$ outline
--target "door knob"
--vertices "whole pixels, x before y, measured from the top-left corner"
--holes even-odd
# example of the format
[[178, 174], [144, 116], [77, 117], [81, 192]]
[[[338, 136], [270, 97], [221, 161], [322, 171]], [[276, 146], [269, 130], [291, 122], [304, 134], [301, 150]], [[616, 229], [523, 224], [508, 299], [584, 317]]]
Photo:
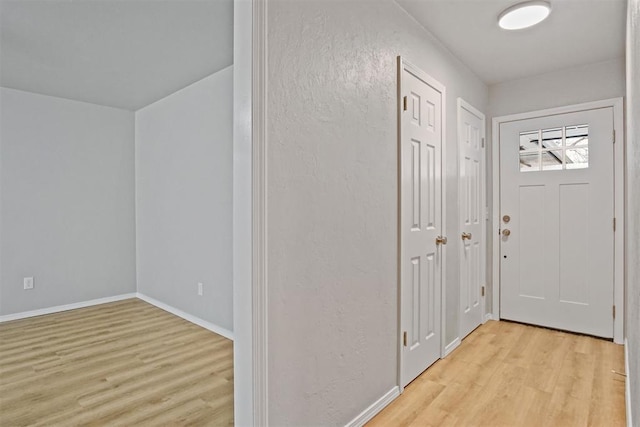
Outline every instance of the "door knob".
[[505, 237], [510, 235], [511, 233], [509, 229], [505, 229], [502, 231], [502, 235], [505, 236]]
[[471, 240], [472, 237], [472, 233], [467, 233], [463, 232], [461, 236], [463, 241], [466, 240]]
[[447, 243], [447, 238], [442, 236], [437, 236], [436, 239], [436, 245], [446, 245]]

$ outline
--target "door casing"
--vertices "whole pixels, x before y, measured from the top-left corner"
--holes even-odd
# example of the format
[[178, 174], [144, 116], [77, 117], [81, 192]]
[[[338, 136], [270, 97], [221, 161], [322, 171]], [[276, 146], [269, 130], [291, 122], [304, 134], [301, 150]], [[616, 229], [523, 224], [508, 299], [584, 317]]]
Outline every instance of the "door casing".
[[623, 120], [623, 97], [579, 104], [510, 115], [492, 118], [492, 219], [491, 232], [493, 236], [492, 243], [492, 264], [491, 268], [493, 280], [492, 297], [492, 312], [491, 317], [496, 320], [500, 320], [500, 241], [499, 237], [500, 229], [500, 168], [499, 131], [501, 123], [519, 120], [529, 119], [609, 107], [613, 107], [614, 117], [613, 129], [615, 134], [614, 153], [614, 213], [616, 220], [616, 228], [614, 234], [614, 302], [616, 309], [614, 321], [614, 342], [622, 345], [624, 338], [624, 253], [625, 237], [624, 196], [625, 192], [624, 175], [624, 158], [625, 144]]
[[[397, 329], [397, 355], [398, 359], [397, 374], [397, 384], [401, 394], [404, 389], [402, 378], [403, 359], [402, 355], [403, 349], [402, 310], [401, 253], [402, 248], [401, 235], [401, 187], [402, 183], [401, 166], [402, 121], [403, 101], [402, 91], [403, 85], [403, 71], [406, 69], [424, 81], [442, 94], [441, 129], [442, 133], [441, 160], [443, 172], [446, 164], [446, 90], [445, 86], [399, 55], [397, 61], [397, 118], [398, 122], [397, 149], [397, 176], [398, 188], [397, 211], [398, 218], [397, 231], [398, 235], [397, 242], [397, 286], [398, 306]], [[446, 342], [445, 334], [446, 328], [446, 318], [445, 314], [446, 298], [444, 283], [446, 283], [446, 245], [441, 245], [441, 279], [440, 283], [441, 293], [440, 327], [441, 331], [440, 358], [444, 357]], [[441, 226], [442, 234], [445, 235], [446, 227], [446, 180], [441, 178]]]

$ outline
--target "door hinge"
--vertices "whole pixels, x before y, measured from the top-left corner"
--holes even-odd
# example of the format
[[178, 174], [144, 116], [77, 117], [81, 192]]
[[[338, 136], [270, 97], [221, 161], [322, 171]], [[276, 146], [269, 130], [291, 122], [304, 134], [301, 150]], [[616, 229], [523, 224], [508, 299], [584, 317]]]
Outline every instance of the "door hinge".
[[615, 319], [616, 315], [616, 307], [614, 304], [612, 308], [613, 308], [612, 312], [614, 320]]
[[481, 140], [482, 144], [482, 148], [486, 147], [485, 146], [485, 139], [484, 136]]
[[616, 133], [614, 128], [613, 133], [613, 144], [615, 144], [616, 140]]
[[485, 294], [485, 286], [482, 286], [481, 289], [481, 296], [483, 296], [484, 298]]
[[615, 233], [616, 229], [616, 218], [613, 218], [613, 230]]
[[404, 331], [403, 336], [403, 344], [406, 348], [407, 344], [407, 333], [408, 332]]
[[404, 96], [403, 99], [403, 111], [406, 111], [408, 108], [408, 101], [407, 96]]

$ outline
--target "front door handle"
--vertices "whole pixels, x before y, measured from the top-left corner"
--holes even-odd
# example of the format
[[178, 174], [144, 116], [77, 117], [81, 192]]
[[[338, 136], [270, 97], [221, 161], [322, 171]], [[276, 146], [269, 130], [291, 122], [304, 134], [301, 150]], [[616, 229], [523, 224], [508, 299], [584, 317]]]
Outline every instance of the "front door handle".
[[511, 233], [512, 232], [508, 229], [504, 229], [503, 231], [502, 229], [502, 235], [506, 237], [510, 235]]
[[472, 233], [467, 233], [463, 232], [461, 236], [462, 240], [471, 240], [472, 236]]
[[447, 238], [442, 236], [437, 236], [436, 239], [436, 245], [446, 245], [447, 243]]

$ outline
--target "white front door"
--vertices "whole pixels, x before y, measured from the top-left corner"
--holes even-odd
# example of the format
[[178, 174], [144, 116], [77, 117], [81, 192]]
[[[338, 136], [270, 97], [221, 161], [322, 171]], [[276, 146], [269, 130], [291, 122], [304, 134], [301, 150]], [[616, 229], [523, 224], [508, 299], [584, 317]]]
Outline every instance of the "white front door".
[[401, 378], [402, 387], [409, 383], [440, 357], [441, 343], [441, 270], [442, 266], [440, 245], [436, 242], [442, 231], [442, 198], [441, 185], [443, 88], [415, 67], [401, 61], [401, 100], [400, 111], [401, 129], [399, 150], [400, 162], [400, 259], [402, 367]]
[[460, 338], [463, 338], [481, 324], [483, 314], [481, 289], [484, 284], [484, 229], [485, 225], [484, 180], [485, 173], [484, 164], [484, 115], [459, 98], [458, 104], [459, 178], [459, 202], [460, 274]]
[[614, 251], [614, 184], [613, 109], [609, 107], [502, 123], [499, 129], [500, 153], [500, 240], [501, 291], [500, 318], [605, 337], [613, 337]]

